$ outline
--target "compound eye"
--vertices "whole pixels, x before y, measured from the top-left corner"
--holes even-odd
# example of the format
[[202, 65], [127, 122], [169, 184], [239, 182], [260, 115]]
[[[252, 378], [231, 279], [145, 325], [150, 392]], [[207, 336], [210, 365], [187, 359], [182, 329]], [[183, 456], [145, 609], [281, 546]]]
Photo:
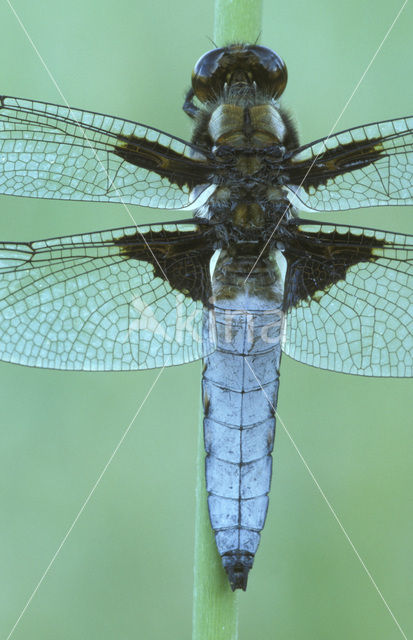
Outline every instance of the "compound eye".
[[228, 48], [217, 48], [206, 53], [197, 61], [192, 74], [192, 87], [195, 95], [202, 103], [214, 97], [214, 91], [213, 87], [217, 84], [216, 79], [216, 74], [219, 69], [221, 60]]
[[252, 48], [256, 60], [255, 65], [256, 72], [260, 79], [260, 81], [257, 79], [257, 84], [261, 82], [262, 86], [271, 94], [273, 98], [279, 98], [284, 91], [287, 83], [288, 77], [286, 65], [280, 56], [274, 51], [266, 47], [255, 45]]
[[234, 44], [229, 46], [212, 50], [203, 55], [195, 65], [192, 76], [192, 87], [195, 95], [202, 103], [215, 98], [221, 93], [225, 84], [241, 84], [250, 85], [254, 82], [259, 89], [275, 99], [283, 93], [287, 82], [287, 70], [282, 58], [272, 50], [263, 46]]

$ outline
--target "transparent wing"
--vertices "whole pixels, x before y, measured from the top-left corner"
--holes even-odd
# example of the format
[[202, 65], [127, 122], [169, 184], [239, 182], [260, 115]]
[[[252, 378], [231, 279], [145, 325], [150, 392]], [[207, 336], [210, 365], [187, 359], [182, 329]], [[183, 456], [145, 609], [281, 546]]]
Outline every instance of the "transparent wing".
[[288, 266], [286, 281], [284, 351], [296, 360], [318, 367], [334, 371], [364, 375], [406, 377], [413, 375], [413, 236], [355, 227], [324, 225], [303, 221], [297, 225], [297, 232], [286, 251]]
[[141, 227], [133, 227], [27, 243], [0, 243], [0, 359], [29, 366], [78, 370], [132, 370], [179, 364], [197, 359], [212, 349], [203, 336], [204, 299], [209, 297], [209, 260], [213, 250], [205, 246], [201, 232], [193, 224]]
[[387, 205], [413, 205], [413, 117], [409, 117], [375, 123], [347, 130], [304, 146], [294, 152], [285, 170], [289, 191], [289, 199], [298, 209], [314, 211], [328, 211], [353, 209], [363, 207]]
[[192, 208], [203, 202], [210, 172], [205, 155], [188, 143], [157, 130], [130, 121], [101, 114], [45, 103], [4, 96], [0, 98], [0, 193], [29, 197], [128, 203], [152, 207], [173, 209]]

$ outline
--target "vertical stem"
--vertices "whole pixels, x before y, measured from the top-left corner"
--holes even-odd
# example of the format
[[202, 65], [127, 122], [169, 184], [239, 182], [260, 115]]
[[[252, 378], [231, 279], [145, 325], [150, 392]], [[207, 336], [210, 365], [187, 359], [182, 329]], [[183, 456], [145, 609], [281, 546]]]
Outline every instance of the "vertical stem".
[[221, 558], [217, 550], [213, 533], [209, 519], [205, 481], [205, 458], [203, 438], [203, 420], [201, 416], [199, 428], [197, 466], [195, 541], [194, 576], [193, 607], [193, 640], [238, 640], [238, 608], [237, 595], [231, 591], [227, 576], [222, 566]]
[[[193, 640], [238, 640], [238, 597], [231, 590], [216, 547], [214, 537], [209, 520], [205, 483], [204, 462], [205, 458], [203, 438], [203, 417], [201, 416], [199, 424], [196, 496], [193, 610]], [[214, 40], [219, 47], [234, 42], [257, 42], [261, 30], [262, 0], [215, 0], [214, 27]]]
[[214, 23], [214, 40], [218, 46], [223, 46], [236, 42], [242, 42], [255, 43], [259, 38], [261, 34], [262, 24], [262, 0], [215, 0]]

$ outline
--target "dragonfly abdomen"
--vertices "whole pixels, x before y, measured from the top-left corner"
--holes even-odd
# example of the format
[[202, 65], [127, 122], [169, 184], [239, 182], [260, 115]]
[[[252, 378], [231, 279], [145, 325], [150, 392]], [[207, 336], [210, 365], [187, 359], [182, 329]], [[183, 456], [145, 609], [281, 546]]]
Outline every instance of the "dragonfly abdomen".
[[[272, 286], [267, 289], [267, 298], [259, 300], [242, 291], [236, 298], [216, 301], [214, 308], [216, 339], [216, 350], [206, 358], [203, 377], [204, 431], [206, 458], [206, 483], [211, 524], [215, 534], [216, 543], [233, 590], [237, 588], [246, 589], [248, 572], [252, 566], [266, 517], [272, 469], [272, 453], [275, 430], [275, 413], [279, 382], [281, 306], [277, 298], [276, 273], [272, 272], [275, 294], [271, 295]], [[228, 269], [224, 278], [228, 278]]]

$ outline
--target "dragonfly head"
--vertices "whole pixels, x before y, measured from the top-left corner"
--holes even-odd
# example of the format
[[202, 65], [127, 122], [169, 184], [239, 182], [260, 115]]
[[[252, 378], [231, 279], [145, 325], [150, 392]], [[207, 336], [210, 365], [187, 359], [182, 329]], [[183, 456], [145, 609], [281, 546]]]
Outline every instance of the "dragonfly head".
[[202, 56], [195, 65], [192, 75], [192, 88], [195, 95], [202, 103], [212, 100], [222, 93], [224, 86], [242, 85], [246, 87], [255, 85], [274, 99], [278, 99], [285, 89], [287, 81], [287, 68], [281, 57], [272, 50], [266, 47], [258, 45], [233, 44], [228, 46], [211, 50]]

